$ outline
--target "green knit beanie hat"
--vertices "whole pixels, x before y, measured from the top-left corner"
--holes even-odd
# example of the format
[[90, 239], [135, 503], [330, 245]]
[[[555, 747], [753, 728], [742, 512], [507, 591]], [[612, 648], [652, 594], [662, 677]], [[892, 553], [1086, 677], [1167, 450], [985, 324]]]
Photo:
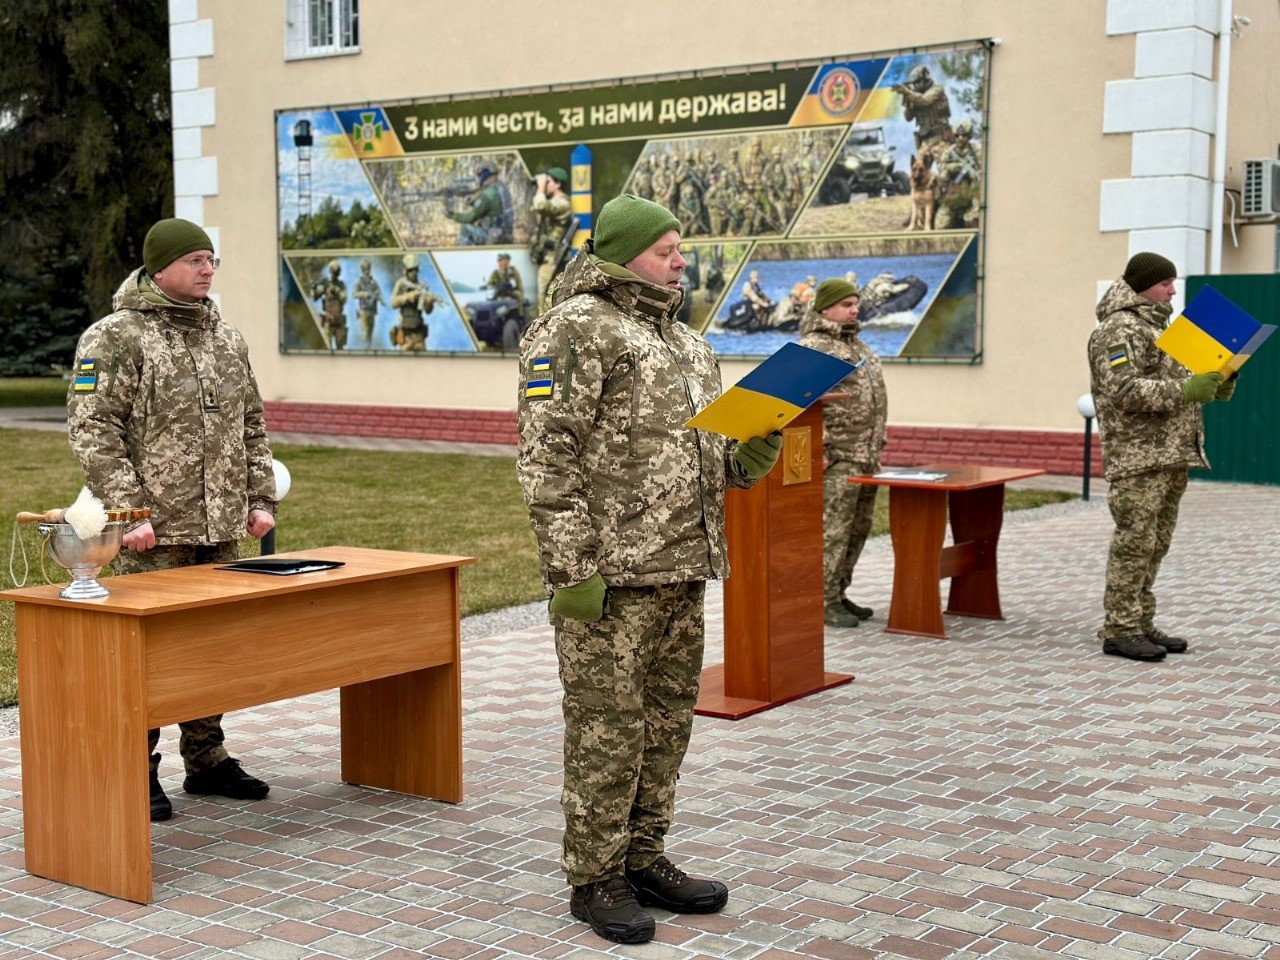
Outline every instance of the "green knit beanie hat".
[[830, 278], [822, 281], [818, 284], [813, 302], [814, 310], [819, 313], [850, 296], [859, 297], [859, 292], [857, 286], [850, 282], [841, 278]]
[[667, 232], [681, 229], [681, 222], [665, 208], [658, 204], [630, 194], [623, 194], [605, 203], [596, 220], [594, 231], [594, 253], [602, 260], [624, 265], [646, 250]]
[[1124, 271], [1123, 278], [1136, 293], [1140, 293], [1161, 282], [1177, 277], [1177, 269], [1172, 261], [1154, 252], [1139, 252], [1131, 257]]
[[144, 264], [148, 274], [153, 276], [184, 255], [195, 251], [206, 250], [213, 251], [212, 241], [201, 227], [185, 219], [173, 218], [159, 221], [150, 228], [144, 240], [143, 249]]

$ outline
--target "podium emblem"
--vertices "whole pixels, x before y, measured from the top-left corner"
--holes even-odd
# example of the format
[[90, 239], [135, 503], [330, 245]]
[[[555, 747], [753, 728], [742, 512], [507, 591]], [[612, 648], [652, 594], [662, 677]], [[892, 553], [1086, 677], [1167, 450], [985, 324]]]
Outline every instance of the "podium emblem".
[[783, 485], [788, 485], [811, 482], [812, 476], [812, 461], [811, 432], [809, 426], [783, 428], [783, 446], [781, 456], [783, 473], [782, 478]]

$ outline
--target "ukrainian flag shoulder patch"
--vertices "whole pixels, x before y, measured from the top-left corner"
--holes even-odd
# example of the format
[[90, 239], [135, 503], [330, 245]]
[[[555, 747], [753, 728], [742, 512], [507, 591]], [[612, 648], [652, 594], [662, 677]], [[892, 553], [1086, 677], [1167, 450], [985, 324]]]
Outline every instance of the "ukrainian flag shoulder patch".
[[530, 363], [524, 389], [524, 398], [529, 399], [549, 398], [553, 395], [554, 378], [552, 370], [552, 359], [548, 357], [534, 358]]
[[1127, 344], [1120, 344], [1109, 347], [1107, 351], [1108, 363], [1111, 368], [1115, 368], [1123, 365], [1129, 362], [1128, 348]]
[[73, 382], [73, 392], [92, 392], [96, 390], [97, 380], [97, 361], [93, 358], [83, 358], [77, 362]]

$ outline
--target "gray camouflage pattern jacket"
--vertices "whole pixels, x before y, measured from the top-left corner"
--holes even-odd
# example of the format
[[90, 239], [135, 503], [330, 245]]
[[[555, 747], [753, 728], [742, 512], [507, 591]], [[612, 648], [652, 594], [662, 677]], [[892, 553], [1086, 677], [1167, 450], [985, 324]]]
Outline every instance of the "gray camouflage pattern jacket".
[[521, 340], [518, 474], [538, 544], [543, 580], [549, 589], [580, 583], [597, 572], [612, 586], [644, 586], [727, 577], [729, 572], [724, 527], [725, 484], [744, 488], [753, 485], [732, 458], [734, 443], [717, 434], [686, 428], [683, 423], [721, 394], [720, 365], [706, 340], [676, 319], [682, 293], [644, 281], [626, 269], [595, 258], [589, 241], [569, 264], [552, 296], [552, 308], [535, 320]]
[[1209, 467], [1204, 451], [1202, 404], [1184, 402], [1181, 384], [1191, 373], [1154, 343], [1171, 318], [1171, 305], [1159, 304], [1141, 296], [1121, 277], [1113, 283], [1095, 309], [1099, 323], [1089, 338], [1088, 349], [1092, 390], [1102, 442], [1105, 478], [1110, 481], [1172, 466]]
[[239, 332], [221, 320], [217, 306], [210, 301], [189, 305], [170, 300], [138, 269], [124, 281], [113, 297], [113, 313], [91, 325], [80, 337], [76, 354], [76, 377], [68, 393], [68, 437], [92, 493], [110, 507], [149, 507], [157, 544], [199, 544], [231, 541], [245, 536], [249, 509], [276, 510], [275, 487], [260, 394], [249, 363], [247, 345]]
[[887, 396], [881, 363], [877, 355], [858, 336], [858, 324], [843, 325], [827, 319], [810, 307], [799, 326], [800, 344], [854, 364], [866, 359], [861, 367], [844, 378], [831, 392], [850, 393], [849, 399], [825, 402], [823, 406], [823, 457], [830, 463], [853, 462], [862, 473], [879, 470], [881, 452], [886, 442]]

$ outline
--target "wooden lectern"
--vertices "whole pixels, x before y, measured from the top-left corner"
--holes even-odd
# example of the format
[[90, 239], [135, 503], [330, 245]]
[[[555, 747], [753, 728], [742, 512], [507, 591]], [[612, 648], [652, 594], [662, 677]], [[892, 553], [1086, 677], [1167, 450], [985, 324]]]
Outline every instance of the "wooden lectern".
[[726, 528], [731, 574], [724, 586], [724, 664], [704, 668], [696, 714], [737, 720], [804, 696], [850, 682], [854, 676], [824, 671], [822, 403], [840, 396], [832, 393], [813, 405], [783, 429], [784, 446], [778, 463], [768, 476], [749, 490], [729, 489], [726, 506]]

